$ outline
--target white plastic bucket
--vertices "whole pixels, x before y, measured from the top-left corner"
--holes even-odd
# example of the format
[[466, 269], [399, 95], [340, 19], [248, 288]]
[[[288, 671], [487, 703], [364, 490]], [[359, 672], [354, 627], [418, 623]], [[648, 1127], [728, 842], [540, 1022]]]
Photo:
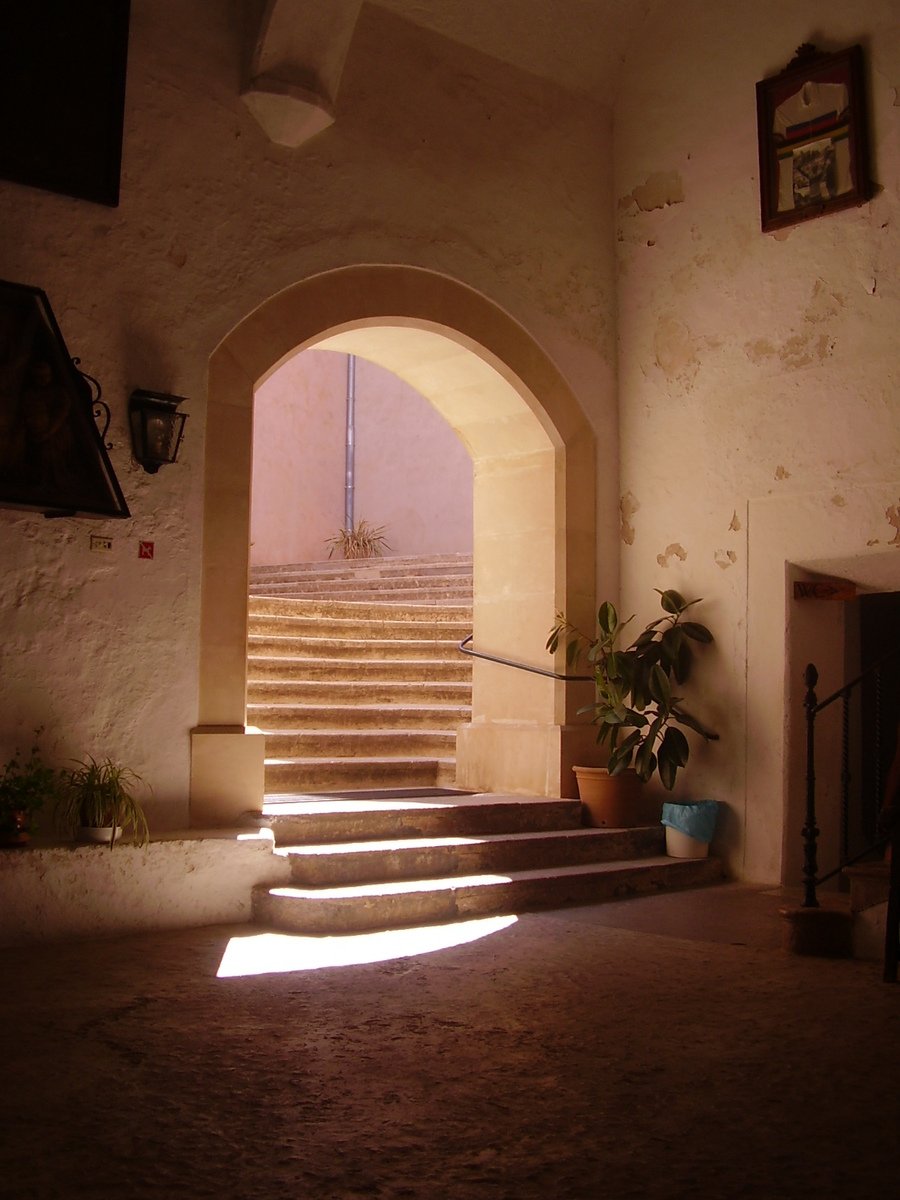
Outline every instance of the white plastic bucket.
[[707, 857], [709, 852], [709, 844], [692, 837], [670, 826], [666, 826], [666, 854], [671, 857], [686, 859]]

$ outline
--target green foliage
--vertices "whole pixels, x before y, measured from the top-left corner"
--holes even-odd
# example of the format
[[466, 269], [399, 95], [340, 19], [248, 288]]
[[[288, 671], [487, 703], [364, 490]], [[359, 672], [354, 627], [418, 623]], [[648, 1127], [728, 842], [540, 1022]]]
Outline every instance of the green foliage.
[[335, 551], [340, 550], [344, 559], [364, 559], [380, 557], [385, 549], [391, 549], [385, 538], [385, 526], [375, 527], [362, 518], [350, 530], [342, 528], [336, 536], [325, 542], [330, 547], [328, 557], [332, 558]]
[[107, 758], [99, 762], [89, 757], [72, 768], [62, 771], [61, 798], [56, 811], [57, 821], [62, 830], [73, 836], [80, 827], [114, 828], [111, 849], [115, 842], [115, 830], [120, 829], [125, 833], [131, 831], [133, 840], [142, 845], [149, 841], [149, 830], [141, 802], [133, 795], [133, 789], [143, 781], [134, 771]]
[[18, 748], [12, 758], [4, 765], [0, 779], [0, 834], [5, 835], [13, 833], [23, 827], [16, 814], [25, 814], [25, 829], [33, 830], [36, 824], [36, 814], [46, 802], [53, 800], [58, 794], [60, 779], [59, 771], [44, 765], [38, 741], [44, 729], [40, 727], [35, 730], [35, 740], [26, 759]]
[[713, 637], [706, 625], [682, 619], [686, 611], [700, 601], [686, 601], [676, 590], [657, 590], [664, 615], [652, 622], [623, 650], [617, 646], [620, 636], [633, 617], [621, 623], [615, 607], [607, 601], [598, 610], [596, 636], [587, 636], [559, 614], [547, 640], [547, 648], [552, 654], [564, 643], [569, 667], [586, 660], [595, 678], [597, 701], [585, 710], [599, 727], [597, 741], [609, 748], [608, 769], [613, 776], [632, 765], [645, 783], [656, 771], [665, 789], [672, 790], [678, 770], [686, 766], [691, 750], [680, 724], [710, 741], [719, 738], [682, 707], [682, 697], [674, 691], [689, 680], [695, 646], [712, 643]]

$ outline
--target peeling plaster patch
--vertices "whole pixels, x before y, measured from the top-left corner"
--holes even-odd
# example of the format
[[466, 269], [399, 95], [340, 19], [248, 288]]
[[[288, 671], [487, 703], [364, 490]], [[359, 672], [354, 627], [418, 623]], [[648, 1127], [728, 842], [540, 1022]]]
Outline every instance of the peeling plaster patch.
[[838, 314], [839, 310], [845, 306], [845, 299], [840, 293], [829, 291], [827, 286], [822, 279], [817, 279], [813, 289], [812, 297], [804, 315], [804, 320], [809, 323], [818, 323], [828, 319]]
[[890, 506], [885, 510], [885, 515], [889, 523], [895, 531], [894, 537], [887, 544], [900, 547], [900, 502], [896, 505]]
[[792, 232], [792, 228], [784, 228], [776, 231], [772, 236], [777, 240], [782, 241], [786, 241]]
[[639, 502], [629, 490], [620, 499], [620, 528], [622, 540], [628, 545], [632, 545], [635, 537], [635, 531], [630, 519], [640, 508]]
[[619, 200], [618, 205], [620, 209], [627, 209], [634, 205], [642, 212], [648, 212], [675, 204], [684, 202], [685, 197], [682, 179], [677, 172], [657, 172], [650, 175], [644, 183], [635, 187], [633, 191]]
[[872, 539], [868, 539], [866, 543], [867, 547], [871, 547], [880, 544], [880, 539], [874, 538]]
[[680, 543], [673, 543], [668, 545], [664, 553], [657, 556], [657, 562], [662, 568], [667, 568], [669, 563], [669, 558], [676, 557], [681, 561], [685, 561], [687, 557], [687, 552]]
[[732, 518], [728, 528], [732, 531], [740, 531], [742, 527], [740, 520], [735, 510], [734, 509]]
[[846, 500], [843, 496], [839, 494], [832, 495], [831, 502], [835, 507], [842, 507], [846, 506]]
[[766, 339], [760, 339], [745, 344], [745, 350], [748, 358], [753, 362], [758, 363], [774, 356], [777, 352], [775, 347]]
[[782, 465], [778, 465], [774, 473], [774, 478], [780, 481], [789, 478], [791, 473]]
[[654, 350], [656, 363], [668, 378], [681, 378], [688, 382], [692, 381], [699, 368], [694, 341], [688, 328], [681, 322], [671, 317], [662, 317], [658, 323], [654, 340]]
[[735, 551], [731, 550], [719, 549], [714, 552], [714, 560], [719, 567], [724, 570], [735, 564], [737, 560], [737, 555]]
[[778, 358], [787, 369], [797, 369], [818, 364], [830, 356], [833, 351], [835, 343], [834, 339], [827, 334], [821, 334], [815, 337], [811, 332], [791, 336], [778, 346], [773, 345], [768, 339], [759, 339], [745, 344], [745, 351], [750, 361], [759, 364]]

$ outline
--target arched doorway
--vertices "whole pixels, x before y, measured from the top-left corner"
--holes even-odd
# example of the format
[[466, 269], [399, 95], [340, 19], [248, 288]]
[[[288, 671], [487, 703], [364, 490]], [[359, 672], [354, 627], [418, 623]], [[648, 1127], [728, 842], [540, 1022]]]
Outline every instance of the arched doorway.
[[[543, 641], [557, 609], [589, 624], [594, 602], [595, 554], [595, 438], [568, 386], [534, 341], [505, 313], [476, 292], [439, 274], [410, 267], [360, 266], [318, 274], [271, 298], [233, 329], [211, 356], [208, 395], [201, 617], [199, 724], [192, 737], [191, 815], [193, 824], [224, 823], [261, 801], [264, 739], [245, 728], [247, 602], [253, 395], [257, 384], [293, 354], [312, 346], [343, 350], [375, 361], [411, 383], [438, 408], [470, 448], [474, 463], [475, 644], [495, 655], [542, 665]], [[485, 662], [475, 663], [472, 722], [460, 732], [457, 758], [460, 784], [474, 789], [550, 795], [570, 792], [570, 764], [594, 733], [574, 718], [584, 695], [556, 681]]]

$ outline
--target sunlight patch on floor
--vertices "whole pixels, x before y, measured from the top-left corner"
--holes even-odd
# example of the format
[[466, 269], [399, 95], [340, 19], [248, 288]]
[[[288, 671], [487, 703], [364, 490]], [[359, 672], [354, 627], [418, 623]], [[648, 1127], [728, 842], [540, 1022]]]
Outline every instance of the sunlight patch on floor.
[[440, 925], [327, 937], [319, 937], [274, 933], [264, 933], [231, 938], [225, 950], [217, 974], [219, 979], [320, 969], [326, 967], [358, 965], [414, 956], [462, 945], [499, 932], [515, 923], [518, 918], [513, 914]]

